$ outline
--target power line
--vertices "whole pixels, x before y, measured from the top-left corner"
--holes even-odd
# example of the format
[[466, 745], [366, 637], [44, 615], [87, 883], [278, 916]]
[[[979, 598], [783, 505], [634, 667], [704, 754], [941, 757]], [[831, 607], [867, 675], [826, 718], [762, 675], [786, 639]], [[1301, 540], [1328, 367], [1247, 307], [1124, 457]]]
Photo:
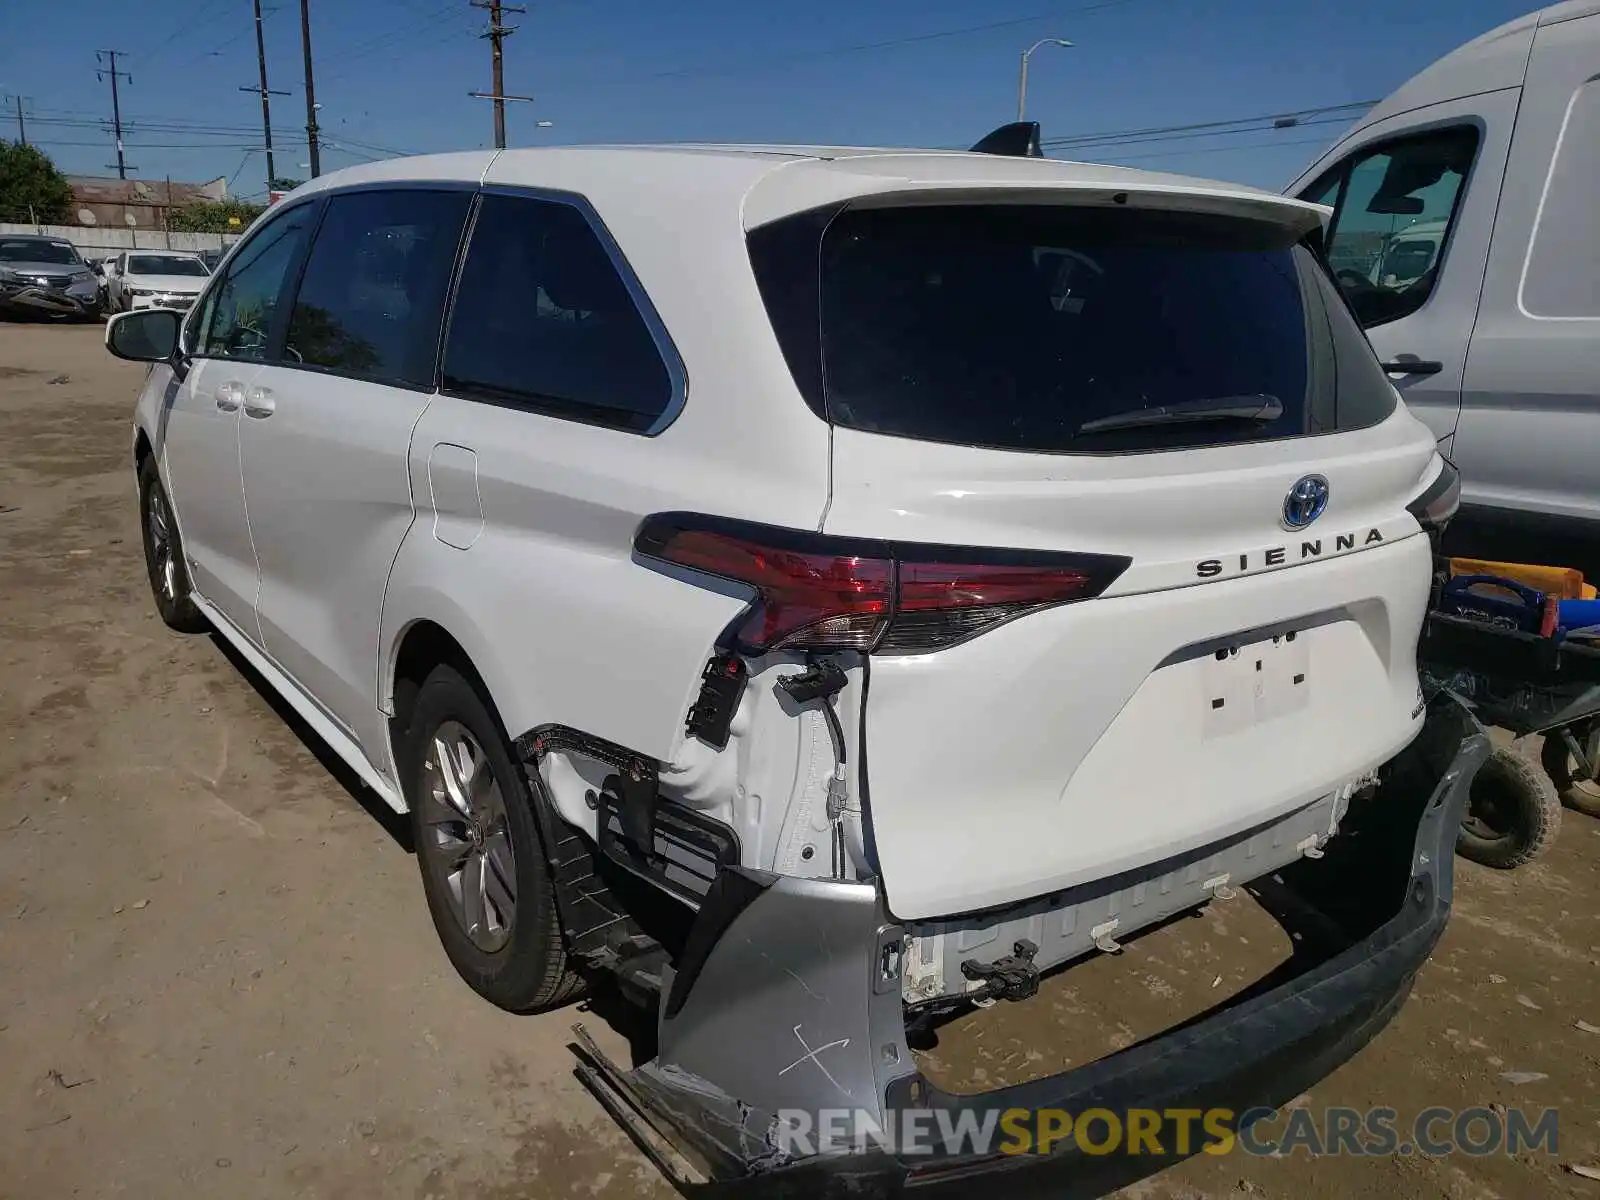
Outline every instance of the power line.
[[376, 162], [381, 161], [381, 156], [376, 156], [355, 151], [337, 143], [325, 141], [322, 145], [330, 151], [343, 154], [364, 163]]
[[[199, 62], [203, 59], [220, 57], [225, 49], [238, 43], [251, 35], [251, 29], [245, 28], [226, 38], [209, 50], [200, 52], [182, 60], [170, 69], [174, 72], [179, 72]], [[270, 14], [276, 10], [269, 7], [266, 12]]]
[[[335, 52], [332, 56], [340, 65], [347, 64], [444, 24], [453, 16], [460, 12], [459, 0], [452, 1], [436, 10], [420, 21], [354, 45], [347, 49]], [[348, 77], [352, 72], [342, 70], [333, 75], [324, 75], [324, 84], [335, 82]]]
[[121, 51], [112, 49], [96, 51], [96, 64], [109, 58], [109, 70], [100, 70], [97, 66], [97, 79], [110, 79], [113, 108], [113, 121], [117, 160], [116, 165], [119, 178], [125, 180], [127, 176], [127, 167], [125, 163], [118, 83], [119, 78], [126, 78], [131, 84], [132, 76], [117, 69], [117, 58]]
[[875, 41], [848, 44], [789, 54], [762, 54], [758, 60], [735, 66], [696, 66], [672, 69], [643, 75], [620, 76], [608, 79], [582, 81], [585, 87], [635, 84], [642, 80], [725, 77], [764, 72], [772, 67], [859, 53], [865, 53], [1018, 27], [1043, 21], [1083, 15], [1126, 5], [1136, 0], [1099, 0], [1097, 2], [1070, 8], [1057, 8], [1029, 15]]
[[[199, 135], [218, 134], [253, 134], [259, 132], [255, 127], [249, 126], [156, 121], [133, 118], [123, 122], [124, 134], [135, 134], [141, 132], [187, 132]], [[104, 118], [48, 118], [38, 116], [36, 111], [30, 111], [30, 118], [36, 125], [72, 129], [96, 129], [111, 132], [111, 121]]]
[[1058, 9], [1028, 16], [871, 42], [853, 44], [764, 59], [760, 65], [752, 64], [748, 67], [706, 70], [691, 68], [656, 73], [647, 77], [656, 78], [738, 74], [750, 69], [762, 69], [773, 63], [805, 61], [892, 48], [1016, 27], [1045, 20], [1083, 14], [1128, 4], [1134, 0], [1100, 0], [1100, 2], [1066, 10]]
[[[1169, 142], [1205, 141], [1210, 139], [1271, 132], [1271, 128], [1264, 126], [1189, 133], [1179, 133], [1136, 139], [1107, 141], [1051, 148], [1068, 154], [1087, 153], [1099, 157], [1103, 151], [1117, 152], [1117, 147], [1125, 146], [1134, 148]], [[1300, 122], [1289, 128], [1302, 129], [1328, 125], [1349, 125], [1349, 117], [1333, 117]]]
[[[1166, 135], [1209, 136], [1205, 131], [1216, 133], [1241, 132], [1260, 132], [1255, 128], [1230, 129], [1234, 126], [1251, 126], [1268, 121], [1274, 122], [1276, 127], [1285, 128], [1309, 124], [1304, 118], [1364, 110], [1378, 102], [1374, 100], [1360, 101], [1230, 119], [1187, 124], [1061, 136], [1042, 140], [1042, 148], [1066, 148], [1105, 143], [1118, 144], [1148, 140], [1170, 140]], [[1341, 117], [1332, 120], [1350, 119]]]
[[1321, 137], [1283, 141], [1273, 140], [1216, 147], [1197, 147], [1186, 149], [1134, 155], [1111, 155], [1113, 162], [1128, 162], [1182, 156], [1230, 152], [1243, 150], [1327, 144], [1327, 139]]
[[339, 135], [338, 140], [342, 143], [360, 147], [394, 157], [402, 157], [415, 155], [422, 152], [416, 150], [400, 149], [381, 145], [358, 139], [345, 135]]
[[227, 191], [231, 191], [235, 183], [249, 161], [251, 155], [257, 152], [253, 149], [247, 149], [240, 161], [239, 165], [228, 179], [226, 186]]
[[[220, 143], [143, 142], [132, 145], [133, 149], [159, 149], [168, 150], [213, 151], [241, 150], [247, 148], [259, 150], [259, 145], [247, 146], [243, 143]], [[51, 139], [40, 139], [36, 137], [32, 140], [34, 145], [57, 147], [91, 147], [104, 145], [99, 141], [90, 141]]]
[[152, 61], [171, 44], [188, 36], [204, 27], [202, 21], [208, 10], [217, 6], [223, 0], [201, 0], [178, 25], [174, 30], [149, 50], [144, 51], [141, 57], [147, 64]]
[[[210, 125], [159, 122], [134, 119], [123, 123], [124, 133], [130, 135], [149, 132], [170, 133], [191, 133], [199, 136], [253, 134], [258, 131], [253, 127]], [[74, 129], [96, 129], [110, 131], [110, 123], [104, 118], [88, 119], [42, 118], [32, 111], [30, 118], [36, 125]]]

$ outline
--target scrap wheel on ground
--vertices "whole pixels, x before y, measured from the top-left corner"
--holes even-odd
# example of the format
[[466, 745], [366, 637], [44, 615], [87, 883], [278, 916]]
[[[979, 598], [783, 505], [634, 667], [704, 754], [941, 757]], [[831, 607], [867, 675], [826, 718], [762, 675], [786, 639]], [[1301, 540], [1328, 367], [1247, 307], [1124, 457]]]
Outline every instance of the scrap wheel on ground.
[[1510, 747], [1497, 747], [1486, 760], [1471, 784], [1468, 812], [1458, 833], [1457, 849], [1465, 858], [1497, 869], [1513, 869], [1539, 858], [1556, 839], [1560, 823], [1560, 804], [1554, 785], [1539, 765]]
[[[1591, 817], [1600, 818], [1600, 782], [1593, 775], [1585, 776], [1558, 730], [1545, 735], [1542, 759], [1543, 764], [1564, 804], [1571, 809]], [[1573, 735], [1580, 745], [1591, 745], [1596, 740], [1592, 737], [1595, 722], [1591, 721], [1573, 728]]]

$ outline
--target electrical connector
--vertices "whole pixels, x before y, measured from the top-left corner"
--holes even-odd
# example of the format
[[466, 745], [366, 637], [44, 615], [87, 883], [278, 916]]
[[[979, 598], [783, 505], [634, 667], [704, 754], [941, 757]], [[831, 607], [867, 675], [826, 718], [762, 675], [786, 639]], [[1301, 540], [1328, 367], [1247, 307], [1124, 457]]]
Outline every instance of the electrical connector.
[[845, 673], [838, 665], [827, 659], [811, 663], [805, 671], [778, 678], [777, 685], [782, 691], [797, 703], [803, 704], [818, 699], [835, 695], [845, 687], [847, 680]]

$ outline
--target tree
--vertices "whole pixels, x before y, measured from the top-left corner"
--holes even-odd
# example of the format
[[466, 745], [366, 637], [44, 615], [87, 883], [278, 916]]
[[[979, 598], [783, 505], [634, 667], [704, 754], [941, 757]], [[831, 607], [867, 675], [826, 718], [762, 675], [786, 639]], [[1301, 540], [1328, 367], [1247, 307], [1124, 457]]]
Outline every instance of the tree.
[[264, 206], [236, 200], [219, 202], [196, 202], [179, 207], [172, 211], [169, 218], [169, 228], [176, 232], [209, 232], [213, 233], [242, 232], [263, 210]]
[[272, 180], [270, 185], [271, 190], [289, 192], [302, 185], [303, 180], [285, 177], [279, 177]]
[[65, 223], [70, 220], [73, 198], [69, 183], [50, 158], [35, 146], [0, 140], [0, 220], [48, 223]]

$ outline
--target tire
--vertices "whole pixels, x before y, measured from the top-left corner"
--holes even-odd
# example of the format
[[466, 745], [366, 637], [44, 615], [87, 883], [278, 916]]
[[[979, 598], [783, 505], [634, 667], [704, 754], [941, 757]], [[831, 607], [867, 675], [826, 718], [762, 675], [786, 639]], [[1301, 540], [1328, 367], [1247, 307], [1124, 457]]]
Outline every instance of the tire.
[[153, 455], [144, 460], [138, 473], [140, 522], [147, 573], [158, 613], [169, 628], [182, 633], [203, 633], [210, 629], [209, 623], [194, 602], [180, 534]]
[[[1564, 806], [1589, 817], [1600, 819], [1600, 781], [1578, 777], [1576, 764], [1559, 732], [1553, 731], [1545, 736], [1542, 754], [1542, 762]], [[1580, 728], [1574, 731], [1581, 743], [1588, 735], [1588, 728]]]
[[466, 983], [491, 1003], [512, 1012], [536, 1012], [561, 1006], [579, 997], [585, 981], [571, 966], [557, 916], [552, 881], [526, 777], [514, 761], [509, 742], [479, 689], [453, 666], [437, 666], [419, 688], [400, 758], [407, 783], [416, 856], [432, 920], [448, 958]]
[[1540, 858], [1554, 841], [1560, 828], [1561, 810], [1556, 788], [1540, 766], [1510, 747], [1495, 748], [1472, 782], [1469, 800], [1469, 811], [1458, 834], [1457, 851], [1468, 859], [1496, 869], [1513, 869]]

